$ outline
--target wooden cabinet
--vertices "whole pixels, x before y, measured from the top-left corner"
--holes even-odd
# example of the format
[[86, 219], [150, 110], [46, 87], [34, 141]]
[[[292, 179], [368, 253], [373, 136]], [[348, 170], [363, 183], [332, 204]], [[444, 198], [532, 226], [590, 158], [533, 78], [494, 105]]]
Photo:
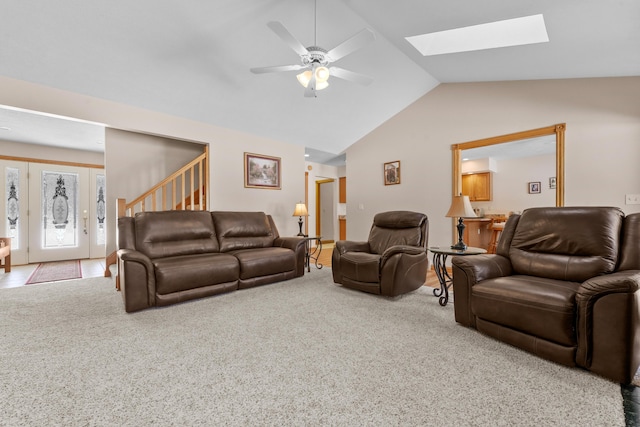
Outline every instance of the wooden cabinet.
[[340, 177], [339, 180], [339, 203], [346, 203], [346, 177]]
[[491, 236], [491, 231], [489, 227], [493, 221], [488, 218], [469, 218], [464, 221], [465, 227], [466, 225], [463, 235], [463, 239], [467, 246], [488, 249]]
[[462, 194], [469, 196], [470, 201], [492, 201], [492, 187], [491, 172], [484, 172], [482, 173], [466, 174], [462, 176]]
[[339, 240], [346, 240], [346, 219], [344, 218], [340, 218], [339, 221]]

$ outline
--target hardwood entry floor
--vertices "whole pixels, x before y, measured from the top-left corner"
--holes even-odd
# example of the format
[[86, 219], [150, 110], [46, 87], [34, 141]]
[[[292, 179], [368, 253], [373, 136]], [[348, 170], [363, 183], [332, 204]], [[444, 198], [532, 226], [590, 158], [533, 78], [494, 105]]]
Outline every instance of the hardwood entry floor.
[[[12, 265], [12, 271], [8, 273], [0, 274], [0, 289], [24, 286], [28, 279], [40, 263], [33, 263], [35, 264], [19, 265]], [[105, 268], [105, 261], [102, 257], [98, 259], [85, 259], [81, 260], [82, 278], [100, 277], [104, 276]]]

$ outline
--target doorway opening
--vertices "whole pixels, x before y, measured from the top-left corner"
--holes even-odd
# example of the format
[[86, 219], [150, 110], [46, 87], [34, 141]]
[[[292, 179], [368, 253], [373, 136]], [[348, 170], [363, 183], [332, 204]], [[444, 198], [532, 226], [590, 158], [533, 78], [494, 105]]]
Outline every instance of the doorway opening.
[[316, 236], [320, 237], [323, 244], [335, 243], [335, 223], [334, 218], [338, 218], [335, 214], [336, 203], [335, 202], [336, 195], [335, 186], [335, 179], [331, 178], [316, 180]]

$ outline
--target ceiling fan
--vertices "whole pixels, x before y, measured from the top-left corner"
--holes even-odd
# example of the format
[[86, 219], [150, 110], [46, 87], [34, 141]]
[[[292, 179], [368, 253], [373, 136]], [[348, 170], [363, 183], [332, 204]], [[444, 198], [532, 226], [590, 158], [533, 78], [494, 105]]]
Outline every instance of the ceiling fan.
[[300, 56], [301, 64], [251, 68], [251, 72], [257, 74], [277, 72], [306, 70], [297, 75], [298, 81], [306, 88], [304, 97], [317, 97], [316, 92], [325, 88], [329, 85], [328, 80], [331, 76], [363, 85], [367, 85], [374, 81], [372, 77], [334, 66], [328, 66], [376, 39], [371, 30], [365, 28], [339, 45], [328, 51], [316, 45], [307, 48], [300, 42], [286, 29], [282, 23], [275, 21], [271, 21], [266, 25]]

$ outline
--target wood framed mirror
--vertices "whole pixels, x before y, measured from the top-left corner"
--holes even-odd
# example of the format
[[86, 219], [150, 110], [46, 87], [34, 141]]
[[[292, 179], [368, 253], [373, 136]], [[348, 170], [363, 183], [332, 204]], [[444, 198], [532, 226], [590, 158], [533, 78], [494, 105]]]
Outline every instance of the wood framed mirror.
[[481, 147], [485, 147], [548, 136], [555, 135], [555, 183], [556, 187], [555, 202], [556, 206], [564, 206], [564, 143], [566, 124], [562, 123], [551, 126], [483, 139], [457, 144], [452, 144], [453, 180], [453, 195], [458, 195], [462, 193], [462, 151]]

